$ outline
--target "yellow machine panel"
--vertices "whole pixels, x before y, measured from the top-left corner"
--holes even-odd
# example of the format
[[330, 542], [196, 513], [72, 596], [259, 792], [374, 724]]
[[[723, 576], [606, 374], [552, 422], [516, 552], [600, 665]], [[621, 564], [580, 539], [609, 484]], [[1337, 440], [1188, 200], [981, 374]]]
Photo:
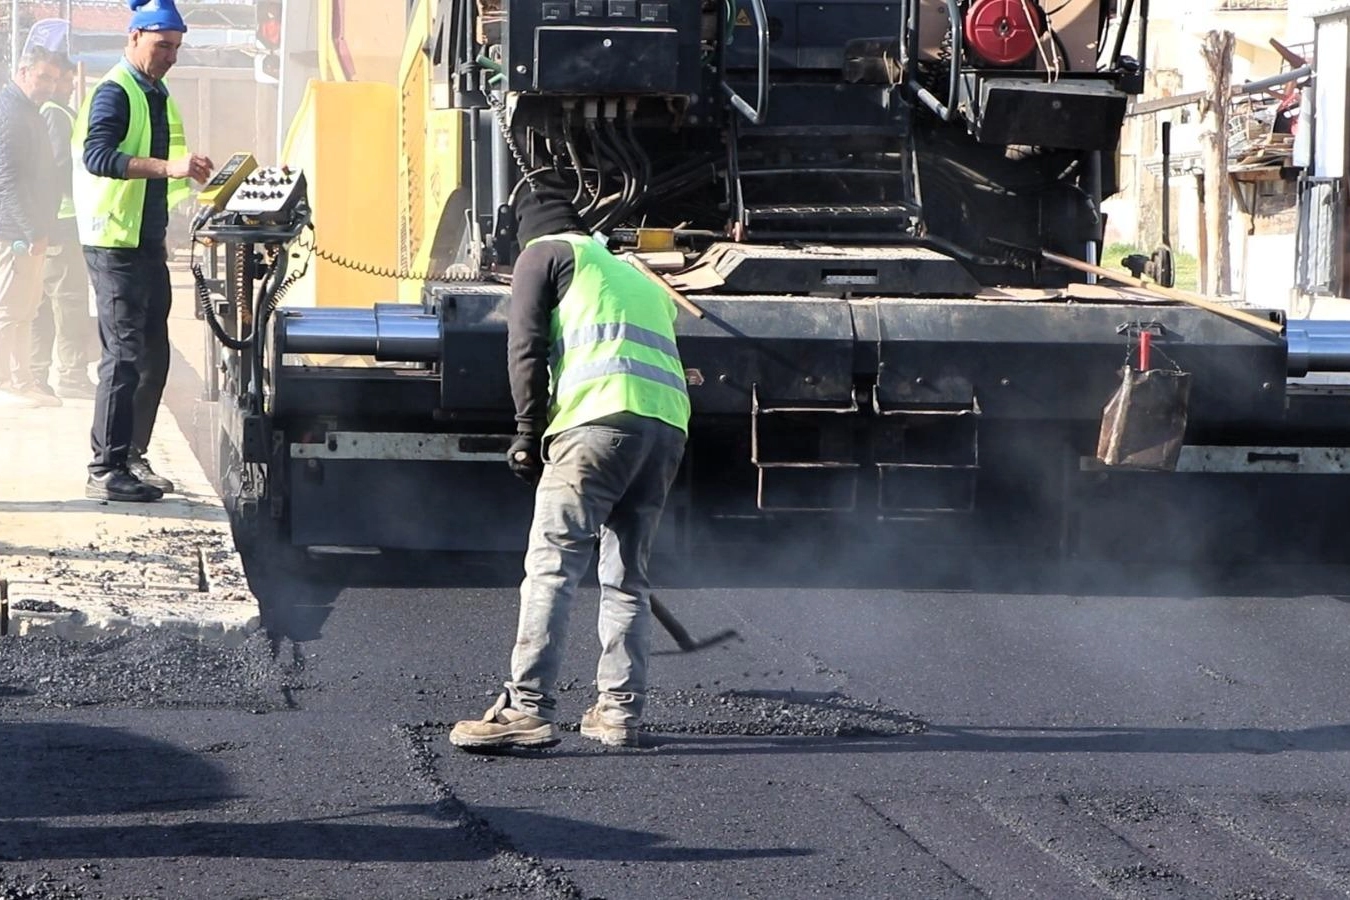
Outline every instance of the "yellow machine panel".
[[[400, 265], [404, 272], [415, 275], [445, 270], [452, 262], [466, 223], [467, 202], [462, 175], [464, 153], [462, 148], [464, 113], [458, 110], [438, 108], [434, 101], [430, 66], [424, 49], [433, 24], [436, 4], [423, 0], [411, 18], [400, 73], [398, 196], [400, 205], [398, 240]], [[410, 303], [418, 300], [425, 280], [413, 277], [399, 280], [399, 299]]]
[[397, 170], [398, 94], [393, 85], [370, 82], [332, 82], [310, 81], [284, 146], [283, 157], [287, 164], [307, 172], [314, 225], [319, 238], [320, 255], [311, 261], [311, 273], [286, 294], [288, 306], [367, 306], [395, 299], [397, 288], [393, 275], [398, 263], [399, 204], [391, 174]]

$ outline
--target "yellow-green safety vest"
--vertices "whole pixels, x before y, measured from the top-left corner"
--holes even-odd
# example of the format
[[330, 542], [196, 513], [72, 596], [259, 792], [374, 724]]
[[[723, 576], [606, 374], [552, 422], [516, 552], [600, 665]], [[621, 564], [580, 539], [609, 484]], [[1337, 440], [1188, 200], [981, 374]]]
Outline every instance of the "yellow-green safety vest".
[[541, 237], [529, 243], [558, 239], [573, 246], [574, 268], [571, 284], [552, 314], [550, 370], [551, 409], [545, 436], [624, 412], [659, 419], [687, 433], [690, 413], [685, 374], [677, 348], [673, 324], [678, 309], [665, 292], [632, 266], [616, 258], [590, 236], [568, 234]]
[[[58, 218], [62, 220], [73, 219], [76, 214], [73, 199], [73, 185], [64, 185], [61, 204], [58, 213]], [[56, 111], [63, 115], [69, 120], [73, 133], [75, 122], [75, 117], [68, 108], [61, 104], [53, 101], [47, 101], [41, 108], [41, 112]]]
[[[117, 150], [133, 157], [146, 158], [150, 155], [152, 135], [148, 101], [143, 89], [125, 63], [119, 61], [88, 94], [77, 117], [72, 138], [73, 198], [81, 243], [86, 246], [109, 248], [134, 248], [139, 246], [146, 187], [145, 179], [136, 178], [124, 179], [99, 177], [89, 173], [83, 164], [84, 146], [88, 131], [90, 108], [94, 96], [103, 83], [110, 81], [122, 87], [129, 99], [130, 119], [126, 135]], [[166, 105], [169, 131], [169, 161], [188, 156], [181, 115], [174, 99], [168, 96]], [[170, 179], [168, 186], [168, 206], [170, 210], [188, 198], [190, 191], [187, 179]]]

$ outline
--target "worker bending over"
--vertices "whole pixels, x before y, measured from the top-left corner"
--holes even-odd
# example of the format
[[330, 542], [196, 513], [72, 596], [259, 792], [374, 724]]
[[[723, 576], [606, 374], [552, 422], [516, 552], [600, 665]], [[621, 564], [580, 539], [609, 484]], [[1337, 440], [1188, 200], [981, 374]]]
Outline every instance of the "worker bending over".
[[598, 541], [601, 594], [598, 628], [602, 648], [596, 678], [599, 699], [581, 718], [581, 735], [614, 746], [636, 745], [645, 698], [651, 612], [647, 565], [663, 507], [684, 453], [690, 407], [673, 327], [676, 307], [662, 289], [587, 234], [565, 190], [522, 190], [516, 208], [521, 254], [514, 269], [508, 328], [508, 359], [518, 432], [507, 459], [515, 474], [537, 486], [522, 586], [518, 628], [506, 690], [481, 719], [457, 722], [450, 734], [451, 743], [469, 749], [549, 746], [559, 741], [555, 691], [570, 608]]

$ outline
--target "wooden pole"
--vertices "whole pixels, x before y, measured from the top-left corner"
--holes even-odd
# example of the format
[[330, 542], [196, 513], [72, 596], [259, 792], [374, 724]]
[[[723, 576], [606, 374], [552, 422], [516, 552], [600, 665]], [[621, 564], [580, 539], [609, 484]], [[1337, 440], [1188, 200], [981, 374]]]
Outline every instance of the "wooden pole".
[[1207, 293], [1222, 296], [1231, 293], [1231, 251], [1229, 235], [1229, 220], [1231, 201], [1230, 184], [1228, 176], [1228, 140], [1229, 110], [1235, 38], [1231, 32], [1214, 30], [1206, 33], [1202, 41], [1201, 49], [1207, 70], [1207, 92], [1200, 102], [1202, 158], [1204, 174], [1205, 213], [1202, 225], [1207, 237], [1206, 259]]
[[673, 287], [661, 276], [654, 271], [641, 260], [636, 254], [628, 253], [622, 257], [636, 269], [654, 283], [661, 287], [672, 301], [696, 318], [701, 319], [705, 318], [705, 312]]
[[1149, 291], [1170, 300], [1206, 310], [1215, 314], [1278, 334], [1284, 331], [1283, 325], [1231, 306], [1212, 298], [1147, 282], [1122, 273], [1118, 273], [1074, 258], [1043, 250], [1042, 255], [1047, 261], [1106, 279]]
[[1208, 214], [1206, 179], [1204, 173], [1197, 173], [1195, 177], [1199, 228], [1197, 245], [1198, 255], [1199, 292], [1207, 294], [1212, 292], [1212, 286], [1209, 249]]

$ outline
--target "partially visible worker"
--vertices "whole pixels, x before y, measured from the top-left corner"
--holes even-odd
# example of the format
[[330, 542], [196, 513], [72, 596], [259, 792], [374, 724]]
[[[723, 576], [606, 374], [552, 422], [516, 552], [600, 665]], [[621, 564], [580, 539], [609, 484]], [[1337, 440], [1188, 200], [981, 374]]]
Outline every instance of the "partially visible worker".
[[[71, 146], [76, 114], [69, 105], [74, 93], [77, 66], [71, 59], [63, 55], [59, 59], [61, 71], [53, 97], [41, 109], [55, 158], [58, 181], [62, 188], [62, 197], [55, 230], [47, 251], [43, 274], [43, 295], [33, 325], [32, 374], [38, 390], [67, 399], [92, 399], [95, 387], [88, 375], [89, 349], [93, 333], [92, 321], [88, 309], [88, 277], [76, 224], [72, 187], [73, 176]], [[57, 371], [57, 385], [54, 393], [48, 382], [53, 360]]]
[[673, 325], [677, 309], [663, 290], [587, 234], [570, 201], [571, 191], [523, 190], [517, 204], [518, 238], [523, 250], [514, 269], [508, 327], [508, 361], [518, 434], [507, 455], [511, 470], [536, 488], [516, 637], [506, 690], [481, 719], [458, 722], [449, 733], [452, 744], [471, 749], [550, 746], [559, 740], [555, 691], [569, 614], [579, 584], [599, 543], [601, 653], [596, 678], [598, 701], [581, 717], [581, 735], [609, 745], [636, 745], [645, 702], [651, 610], [647, 566], [656, 530], [684, 451], [690, 407]]
[[52, 96], [60, 71], [54, 54], [36, 46], [20, 56], [13, 79], [0, 90], [0, 408], [32, 408], [61, 405], [59, 399], [38, 392], [32, 376], [31, 325], [41, 297], [43, 260], [53, 231], [60, 197], [52, 151], [39, 107]]
[[175, 63], [187, 27], [172, 0], [128, 0], [132, 11], [124, 58], [108, 72], [91, 93], [78, 115], [73, 138], [75, 210], [84, 256], [95, 293], [101, 352], [91, 434], [92, 452], [86, 495], [96, 499], [136, 502], [157, 501], [175, 485], [153, 471], [146, 456], [168, 372], [170, 353], [168, 330], [171, 292], [165, 240], [170, 210], [189, 196], [188, 178], [205, 183], [214, 168], [209, 158], [188, 152], [181, 114], [162, 80]]

